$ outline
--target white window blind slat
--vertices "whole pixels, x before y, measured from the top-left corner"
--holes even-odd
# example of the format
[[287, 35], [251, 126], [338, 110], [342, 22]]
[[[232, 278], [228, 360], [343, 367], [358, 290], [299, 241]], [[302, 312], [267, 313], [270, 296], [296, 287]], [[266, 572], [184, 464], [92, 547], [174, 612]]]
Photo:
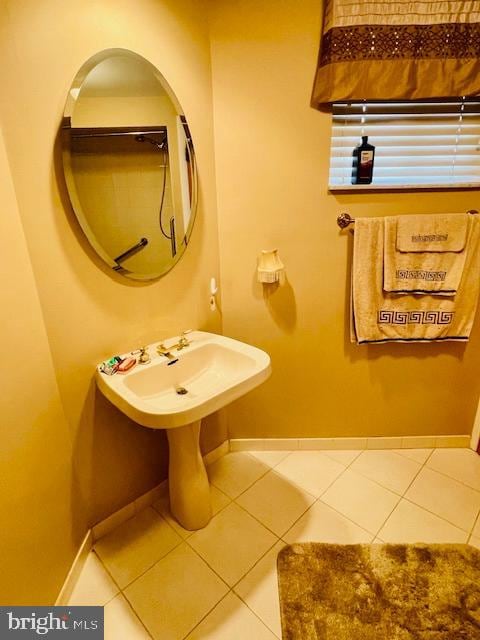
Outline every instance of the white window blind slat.
[[395, 103], [385, 102], [337, 103], [333, 105], [330, 171], [329, 183], [331, 187], [342, 187], [355, 188], [352, 184], [352, 152], [361, 141], [361, 136], [368, 136], [368, 142], [375, 146], [375, 162], [371, 187], [423, 186], [430, 187], [480, 186], [480, 103], [478, 99], [461, 98], [453, 100]]

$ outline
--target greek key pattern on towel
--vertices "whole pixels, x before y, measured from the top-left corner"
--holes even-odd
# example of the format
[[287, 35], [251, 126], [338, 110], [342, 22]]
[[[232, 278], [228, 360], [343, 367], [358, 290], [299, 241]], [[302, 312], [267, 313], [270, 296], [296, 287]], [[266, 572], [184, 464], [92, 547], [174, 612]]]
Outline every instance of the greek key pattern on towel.
[[378, 324], [394, 324], [398, 325], [417, 324], [434, 324], [441, 325], [450, 324], [454, 316], [454, 312], [438, 310], [434, 311], [423, 311], [419, 310], [409, 311], [379, 310], [377, 320]]
[[447, 271], [413, 270], [403, 269], [396, 270], [396, 279], [406, 280], [413, 279], [417, 280], [434, 281], [444, 281], [446, 277]]

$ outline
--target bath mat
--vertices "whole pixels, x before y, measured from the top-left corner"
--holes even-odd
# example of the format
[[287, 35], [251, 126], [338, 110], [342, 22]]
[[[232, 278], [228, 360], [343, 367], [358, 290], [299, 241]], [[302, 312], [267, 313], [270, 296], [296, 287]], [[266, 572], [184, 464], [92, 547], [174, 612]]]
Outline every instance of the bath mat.
[[287, 546], [278, 555], [278, 572], [283, 640], [480, 640], [480, 551], [468, 545], [439, 544], [435, 545], [342, 545], [307, 543]]

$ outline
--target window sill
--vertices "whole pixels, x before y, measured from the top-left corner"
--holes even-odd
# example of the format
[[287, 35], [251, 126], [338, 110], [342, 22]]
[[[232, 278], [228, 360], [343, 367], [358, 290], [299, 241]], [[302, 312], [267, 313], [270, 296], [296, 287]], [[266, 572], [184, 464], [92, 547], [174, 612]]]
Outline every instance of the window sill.
[[436, 190], [440, 191], [447, 190], [458, 190], [473, 189], [480, 190], [480, 183], [437, 184], [431, 183], [432, 184], [412, 185], [390, 184], [361, 184], [355, 185], [351, 184], [339, 185], [329, 185], [327, 189], [331, 192], [370, 191], [411, 191]]

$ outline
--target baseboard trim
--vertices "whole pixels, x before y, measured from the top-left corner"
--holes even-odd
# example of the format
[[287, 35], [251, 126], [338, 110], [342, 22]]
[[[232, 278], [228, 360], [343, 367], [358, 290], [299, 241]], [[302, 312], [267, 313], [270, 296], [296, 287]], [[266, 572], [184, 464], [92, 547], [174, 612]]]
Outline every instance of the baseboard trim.
[[230, 451], [295, 450], [311, 450], [372, 449], [445, 448], [470, 448], [471, 435], [448, 435], [446, 436], [417, 436], [395, 437], [369, 437], [347, 438], [309, 438], [231, 439], [230, 444]]
[[75, 557], [55, 604], [55, 606], [66, 606], [70, 599], [71, 595], [79, 577], [88, 555], [91, 550], [93, 543], [92, 531], [90, 528], [86, 534]]

